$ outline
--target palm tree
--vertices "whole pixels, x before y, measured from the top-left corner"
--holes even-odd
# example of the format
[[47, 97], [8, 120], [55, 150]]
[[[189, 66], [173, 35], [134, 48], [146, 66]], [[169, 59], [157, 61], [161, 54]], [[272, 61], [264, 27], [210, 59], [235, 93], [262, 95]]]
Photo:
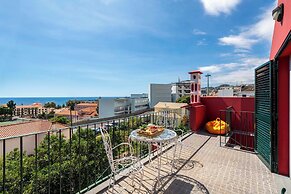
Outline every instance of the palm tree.
[[75, 108], [75, 102], [72, 101], [69, 105], [70, 109], [70, 122], [72, 127], [72, 120], [73, 122], [72, 116], [72, 112]]
[[12, 100], [10, 100], [7, 104], [8, 109], [9, 107], [10, 113], [11, 118], [12, 118], [14, 110], [16, 107], [16, 103]]

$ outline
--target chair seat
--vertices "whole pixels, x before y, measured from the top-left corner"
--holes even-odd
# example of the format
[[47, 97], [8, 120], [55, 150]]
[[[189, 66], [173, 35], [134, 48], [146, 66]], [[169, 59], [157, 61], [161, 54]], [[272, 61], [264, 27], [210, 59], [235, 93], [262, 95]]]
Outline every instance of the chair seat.
[[135, 156], [127, 156], [125, 157], [119, 158], [114, 160], [114, 163], [117, 164], [126, 165], [130, 165], [138, 160], [137, 159]]
[[116, 168], [116, 169], [120, 169], [117, 171], [122, 171], [123, 169], [128, 167], [131, 168], [130, 171], [138, 171], [142, 169], [143, 167], [144, 166], [140, 163], [138, 158], [134, 156], [127, 156], [129, 157], [125, 157], [117, 159], [114, 160], [114, 164]]

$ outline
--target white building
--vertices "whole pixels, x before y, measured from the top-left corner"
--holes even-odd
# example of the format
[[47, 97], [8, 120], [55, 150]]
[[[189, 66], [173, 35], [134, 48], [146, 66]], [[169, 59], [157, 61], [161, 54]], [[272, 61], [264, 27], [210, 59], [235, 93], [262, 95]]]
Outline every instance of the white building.
[[132, 94], [131, 97], [125, 97], [119, 98], [121, 97], [113, 98], [99, 98], [98, 101], [99, 106], [98, 107], [99, 118], [104, 118], [122, 115], [132, 113], [137, 111], [144, 110], [148, 109], [149, 105], [148, 95], [146, 94]]
[[131, 99], [131, 112], [134, 112], [144, 110], [149, 108], [149, 103], [148, 94], [144, 93], [140, 94], [131, 94], [130, 101]]
[[100, 97], [98, 100], [98, 110], [99, 118], [103, 118], [110, 117], [114, 116], [114, 102], [115, 98], [104, 98]]
[[172, 90], [171, 91], [172, 85], [170, 84], [150, 84], [149, 89], [149, 94], [150, 108], [152, 108], [159, 102], [171, 102], [172, 100], [171, 94]]
[[172, 89], [171, 87], [172, 93], [172, 102], [177, 102], [175, 101], [181, 97], [186, 96], [190, 96], [190, 80], [184, 80], [186, 81], [181, 81], [173, 83], [172, 84]]
[[232, 89], [220, 89], [222, 90], [218, 90], [217, 96], [223, 97], [224, 96], [225, 97], [234, 96], [234, 90]]
[[131, 103], [130, 98], [126, 97], [122, 98], [115, 98], [114, 101], [114, 116], [122, 115], [131, 113]]

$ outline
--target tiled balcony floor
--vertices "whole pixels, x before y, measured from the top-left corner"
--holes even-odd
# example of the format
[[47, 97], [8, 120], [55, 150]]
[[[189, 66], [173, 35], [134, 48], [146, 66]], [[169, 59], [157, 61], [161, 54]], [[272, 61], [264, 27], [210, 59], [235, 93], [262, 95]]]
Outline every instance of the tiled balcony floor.
[[[156, 179], [157, 175], [157, 169], [153, 166], [156, 166], [157, 160], [155, 159], [152, 163], [145, 166], [144, 177], [142, 183], [137, 177], [134, 185], [138, 188], [140, 181], [142, 184], [140, 193], [155, 193], [178, 194], [203, 193], [220, 194], [241, 194], [239, 193], [249, 194], [276, 193], [277, 189], [275, 183], [273, 175], [263, 164], [255, 154], [250, 153], [238, 150], [231, 149], [219, 146], [219, 137], [200, 134], [193, 134], [183, 141], [184, 146], [179, 160], [175, 160], [175, 166], [174, 171], [176, 174], [169, 175], [171, 171], [171, 166], [167, 160], [163, 158], [163, 163], [161, 171], [161, 178], [162, 186], [158, 187]], [[105, 191], [105, 193], [138, 193], [137, 189], [131, 188], [131, 181], [128, 177], [117, 183], [113, 190]], [[103, 187], [101, 185], [88, 193], [95, 193]], [[168, 151], [168, 156], [172, 156], [172, 149]]]

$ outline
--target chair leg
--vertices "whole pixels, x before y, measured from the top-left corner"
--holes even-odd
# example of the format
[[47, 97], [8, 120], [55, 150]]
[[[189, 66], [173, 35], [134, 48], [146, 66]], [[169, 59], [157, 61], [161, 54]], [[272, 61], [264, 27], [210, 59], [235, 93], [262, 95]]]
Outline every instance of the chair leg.
[[140, 193], [142, 182], [143, 182], [144, 170], [142, 169], [140, 173], [140, 177], [139, 184], [138, 193]]
[[148, 144], [148, 148], [149, 160], [150, 164], [152, 161], [151, 155], [152, 153], [152, 145], [150, 144]]
[[182, 146], [183, 146], [181, 142], [179, 142], [180, 147], [179, 156], [179, 160], [181, 157]]
[[135, 177], [135, 173], [130, 173], [129, 177], [131, 180], [131, 185], [134, 189], [135, 188], [134, 181]]
[[114, 187], [116, 179], [115, 181], [115, 176], [116, 175], [112, 174], [109, 181], [108, 191], [110, 191], [111, 186], [112, 188], [112, 193], [114, 193]]

